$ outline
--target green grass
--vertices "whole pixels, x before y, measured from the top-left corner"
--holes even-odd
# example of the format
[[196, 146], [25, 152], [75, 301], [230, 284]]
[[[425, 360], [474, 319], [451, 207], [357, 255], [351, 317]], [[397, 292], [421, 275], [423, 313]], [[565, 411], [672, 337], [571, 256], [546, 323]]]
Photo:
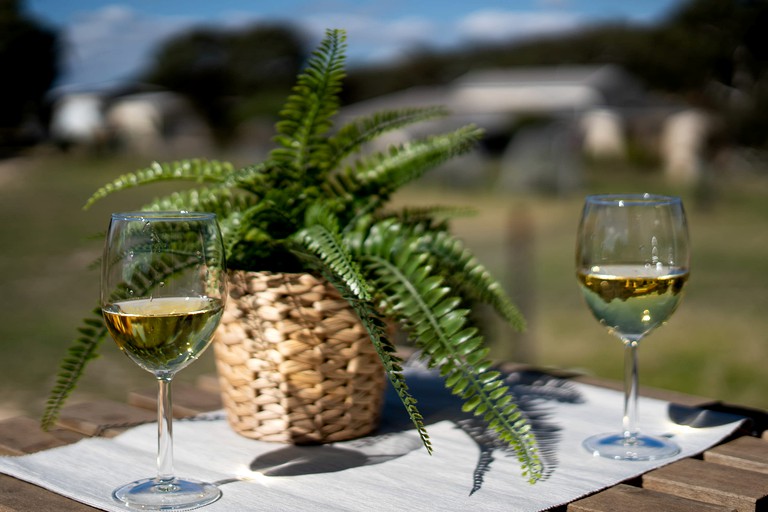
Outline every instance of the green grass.
[[[623, 365], [622, 345], [597, 324], [583, 305], [574, 279], [573, 260], [574, 236], [584, 194], [594, 192], [663, 192], [683, 195], [688, 211], [693, 250], [692, 274], [683, 302], [672, 320], [643, 341], [640, 353], [641, 383], [768, 409], [768, 380], [762, 369], [768, 353], [768, 176], [745, 175], [720, 180], [714, 202], [707, 208], [699, 208], [695, 193], [666, 187], [658, 174], [606, 167], [590, 169], [585, 189], [563, 197], [541, 197], [478, 191], [466, 192], [414, 186], [402, 192], [396, 200], [413, 204], [465, 205], [477, 208], [477, 215], [455, 220], [454, 229], [505, 284], [527, 314], [531, 361], [542, 366], [579, 369], [595, 375], [620, 379]], [[39, 416], [61, 359], [75, 334], [81, 318], [97, 304], [99, 272], [87, 267], [101, 254], [101, 237], [111, 211], [133, 209], [169, 189], [165, 185], [112, 196], [84, 212], [81, 207], [96, 187], [124, 172], [148, 164], [147, 160], [115, 160], [54, 154], [0, 164], [0, 236], [3, 242], [0, 252], [0, 309], [3, 313], [0, 331], [0, 406], [11, 407], [31, 415]], [[110, 340], [105, 340], [101, 358], [90, 365], [72, 401], [96, 397], [123, 400], [128, 390], [153, 386], [152, 377], [121, 355]], [[516, 269], [509, 246], [511, 219], [527, 219], [530, 227], [530, 266]], [[493, 354], [499, 358], [516, 358], [514, 335], [494, 325]], [[211, 350], [201, 360], [180, 373], [178, 379], [192, 381], [198, 374], [214, 372]]]

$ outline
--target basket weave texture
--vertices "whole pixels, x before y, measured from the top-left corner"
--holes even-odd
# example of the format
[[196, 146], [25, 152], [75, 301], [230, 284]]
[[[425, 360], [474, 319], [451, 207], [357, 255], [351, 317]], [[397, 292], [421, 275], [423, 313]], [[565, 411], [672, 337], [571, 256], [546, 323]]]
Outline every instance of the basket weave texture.
[[285, 274], [235, 271], [230, 273], [230, 296], [214, 341], [214, 350], [224, 406], [231, 428], [245, 437], [267, 441], [299, 444], [332, 442], [363, 436], [375, 429], [379, 422], [386, 385], [385, 371], [366, 331], [353, 311], [332, 285], [309, 274]]

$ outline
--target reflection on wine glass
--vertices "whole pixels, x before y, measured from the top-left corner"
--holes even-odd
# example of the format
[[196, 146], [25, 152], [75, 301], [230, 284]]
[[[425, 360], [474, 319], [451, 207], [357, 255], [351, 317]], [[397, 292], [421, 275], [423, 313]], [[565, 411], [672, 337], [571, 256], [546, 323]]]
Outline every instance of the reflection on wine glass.
[[584, 447], [595, 455], [621, 460], [652, 460], [670, 457], [680, 452], [679, 446], [667, 438], [641, 434], [637, 427], [637, 404], [638, 382], [637, 349], [641, 340], [652, 330], [665, 322], [675, 310], [681, 298], [682, 289], [688, 278], [690, 256], [687, 225], [683, 206], [680, 198], [646, 194], [642, 195], [607, 195], [587, 196], [577, 234], [576, 263], [577, 277], [586, 302], [596, 319], [623, 342], [625, 347], [624, 404], [623, 427], [622, 432], [596, 435], [584, 440]]
[[221, 497], [221, 491], [214, 484], [174, 477], [173, 460], [171, 381], [177, 372], [191, 363], [208, 347], [221, 317], [226, 296], [226, 281], [223, 244], [215, 215], [207, 213], [167, 212], [113, 213], [106, 238], [102, 266], [101, 289], [101, 307], [107, 328], [120, 349], [139, 366], [153, 374], [159, 382], [157, 475], [127, 484], [115, 490], [112, 496], [129, 508], [141, 510], [177, 510], [197, 507], [211, 503]]

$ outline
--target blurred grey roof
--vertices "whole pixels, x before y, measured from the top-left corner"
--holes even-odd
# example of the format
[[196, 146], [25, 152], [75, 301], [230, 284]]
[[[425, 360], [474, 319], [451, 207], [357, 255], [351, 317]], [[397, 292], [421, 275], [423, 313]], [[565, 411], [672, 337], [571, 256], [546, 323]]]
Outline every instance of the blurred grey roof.
[[627, 107], [640, 105], [647, 100], [646, 94], [641, 84], [621, 68], [613, 65], [571, 66], [531, 67], [480, 70], [469, 72], [446, 86], [415, 87], [378, 97], [345, 107], [341, 116], [353, 117], [385, 109], [415, 106], [444, 105], [460, 116], [537, 112], [556, 113], [603, 107]]

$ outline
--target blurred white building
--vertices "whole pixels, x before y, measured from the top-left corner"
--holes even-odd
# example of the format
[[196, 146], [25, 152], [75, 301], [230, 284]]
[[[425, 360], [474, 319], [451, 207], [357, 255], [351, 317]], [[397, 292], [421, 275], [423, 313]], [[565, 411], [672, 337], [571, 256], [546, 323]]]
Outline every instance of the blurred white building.
[[211, 145], [211, 137], [209, 129], [184, 98], [177, 94], [167, 91], [143, 91], [115, 94], [104, 92], [64, 92], [53, 102], [50, 135], [54, 142], [64, 147], [76, 146], [94, 148], [110, 147], [117, 150], [149, 155], [192, 152], [196, 154], [207, 151]]
[[53, 104], [50, 132], [52, 138], [58, 143], [66, 146], [73, 145], [91, 145], [103, 142], [107, 131], [104, 114], [105, 104], [105, 98], [103, 94], [95, 93], [72, 93], [60, 96]]

